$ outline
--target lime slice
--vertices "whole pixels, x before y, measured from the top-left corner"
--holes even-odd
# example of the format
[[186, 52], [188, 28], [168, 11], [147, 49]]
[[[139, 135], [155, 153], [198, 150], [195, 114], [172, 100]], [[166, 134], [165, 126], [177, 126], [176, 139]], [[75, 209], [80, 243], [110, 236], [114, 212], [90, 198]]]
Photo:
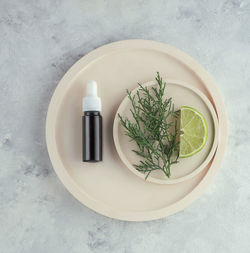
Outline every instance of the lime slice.
[[184, 106], [182, 107], [181, 108], [181, 116], [180, 125], [181, 129], [180, 140], [180, 157], [184, 158], [192, 156], [198, 152], [203, 148], [206, 143], [208, 134], [208, 130], [207, 125], [205, 119], [200, 112], [193, 108], [185, 106]]

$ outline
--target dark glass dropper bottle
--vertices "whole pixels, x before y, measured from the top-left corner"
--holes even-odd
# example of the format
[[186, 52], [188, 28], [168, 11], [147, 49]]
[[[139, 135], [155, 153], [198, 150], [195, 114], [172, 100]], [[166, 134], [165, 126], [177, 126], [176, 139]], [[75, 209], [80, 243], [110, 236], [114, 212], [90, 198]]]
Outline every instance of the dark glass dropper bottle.
[[101, 99], [97, 95], [97, 83], [94, 81], [92, 81], [87, 84], [87, 96], [83, 98], [83, 112], [84, 114], [82, 118], [82, 132], [83, 138], [82, 140], [83, 162], [97, 162], [102, 161], [102, 126], [101, 105]]

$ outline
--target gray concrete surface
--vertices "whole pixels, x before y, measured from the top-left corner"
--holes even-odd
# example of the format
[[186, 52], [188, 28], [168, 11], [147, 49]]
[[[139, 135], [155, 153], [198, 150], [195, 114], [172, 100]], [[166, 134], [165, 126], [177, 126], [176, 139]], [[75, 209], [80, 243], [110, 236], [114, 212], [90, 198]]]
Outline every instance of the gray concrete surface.
[[[106, 252], [110, 253], [123, 252], [132, 253], [139, 252], [203, 253], [212, 252], [226, 253], [233, 252], [250, 252], [250, 115], [250, 0], [213, 0], [209, 1], [159, 0], [152, 1], [98, 0], [87, 1], [81, 0], [0, 0], [0, 174], [0, 253], [47, 252]], [[45, 119], [49, 101], [58, 82], [70, 66], [89, 51], [108, 42], [133, 38], [150, 39], [168, 43], [186, 52], [196, 59], [209, 71], [216, 81], [226, 104], [229, 122], [229, 136], [227, 153], [222, 167], [214, 183], [199, 200], [183, 211], [170, 217], [156, 221], [141, 223], [132, 223], [113, 220], [102, 216], [83, 206], [69, 194], [55, 174], [48, 157], [45, 142]]]

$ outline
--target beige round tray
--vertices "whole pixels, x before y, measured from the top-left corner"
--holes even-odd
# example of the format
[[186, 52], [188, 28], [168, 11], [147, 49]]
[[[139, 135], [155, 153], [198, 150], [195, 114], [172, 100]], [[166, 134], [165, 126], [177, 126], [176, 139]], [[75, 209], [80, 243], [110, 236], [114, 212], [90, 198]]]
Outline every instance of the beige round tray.
[[[135, 40], [130, 40], [108, 44], [93, 51], [81, 59], [67, 72], [58, 85], [51, 100], [48, 111], [46, 125], [46, 139], [49, 155], [53, 166], [59, 178], [72, 195], [85, 205], [99, 213], [117, 219], [135, 221], [151, 220], [161, 218], [177, 212], [183, 209], [200, 196], [214, 178], [221, 164], [225, 152], [227, 135], [227, 126], [225, 109], [221, 98], [212, 79], [204, 69], [194, 60], [184, 53], [168, 45], [153, 41]], [[124, 97], [126, 87], [131, 90], [136, 87], [137, 82], [144, 83], [152, 79], [157, 71], [172, 79], [184, 81], [197, 88], [210, 100], [217, 114], [219, 123], [219, 134], [218, 146], [214, 157], [202, 171], [190, 179], [180, 183], [168, 185], [163, 185], [146, 182], [132, 173], [122, 163], [115, 149], [112, 132], [113, 120], [119, 105]], [[82, 138], [81, 115], [81, 103], [86, 83], [94, 78], [99, 84], [100, 95], [103, 103], [103, 137], [104, 145], [103, 162], [92, 164], [82, 162], [81, 142]]]
[[[208, 164], [214, 156], [218, 142], [218, 121], [216, 113], [209, 99], [200, 91], [196, 88], [182, 81], [167, 79], [169, 80], [164, 80], [167, 84], [165, 94], [166, 97], [172, 97], [176, 111], [178, 110], [183, 106], [189, 106], [198, 109], [201, 114], [205, 117], [208, 129], [208, 136], [206, 144], [200, 152], [193, 156], [188, 158], [179, 158], [179, 162], [171, 167], [171, 177], [167, 178], [161, 171], [153, 171], [147, 179], [146, 181], [161, 184], [170, 184], [179, 183], [190, 179], [202, 171]], [[119, 120], [118, 113], [123, 117], [131, 118], [130, 108], [131, 110], [131, 104], [127, 96], [126, 96], [120, 105], [115, 116], [113, 130], [113, 136], [116, 149], [123, 163], [136, 175], [145, 180], [145, 174], [142, 173], [136, 170], [133, 164], [139, 164], [141, 158], [131, 150], [137, 150], [136, 142], [131, 141], [129, 137], [125, 135], [124, 130]], [[150, 81], [142, 85], [145, 87], [151, 87], [156, 85], [156, 81]], [[131, 93], [132, 96], [137, 93], [138, 87], [136, 87]]]

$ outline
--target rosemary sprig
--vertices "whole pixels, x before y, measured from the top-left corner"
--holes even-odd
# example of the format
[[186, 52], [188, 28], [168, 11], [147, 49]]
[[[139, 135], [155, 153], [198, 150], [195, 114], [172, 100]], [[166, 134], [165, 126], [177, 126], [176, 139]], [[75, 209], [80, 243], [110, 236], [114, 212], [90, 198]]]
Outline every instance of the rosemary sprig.
[[130, 110], [133, 120], [131, 121], [126, 117], [124, 118], [119, 114], [120, 121], [125, 130], [125, 134], [133, 141], [135, 141], [139, 149], [132, 151], [142, 158], [139, 164], [134, 165], [137, 170], [145, 174], [145, 179], [147, 179], [151, 172], [157, 170], [161, 170], [167, 177], [171, 176], [170, 166], [178, 162], [179, 154], [179, 148], [177, 123], [177, 119], [179, 112], [174, 110], [174, 105], [171, 98], [167, 98], [164, 96], [166, 85], [162, 80], [158, 71], [156, 78], [157, 85], [151, 88], [145, 87], [138, 83], [139, 88], [135, 94], [133, 94], [127, 90], [127, 94], [132, 106]]

